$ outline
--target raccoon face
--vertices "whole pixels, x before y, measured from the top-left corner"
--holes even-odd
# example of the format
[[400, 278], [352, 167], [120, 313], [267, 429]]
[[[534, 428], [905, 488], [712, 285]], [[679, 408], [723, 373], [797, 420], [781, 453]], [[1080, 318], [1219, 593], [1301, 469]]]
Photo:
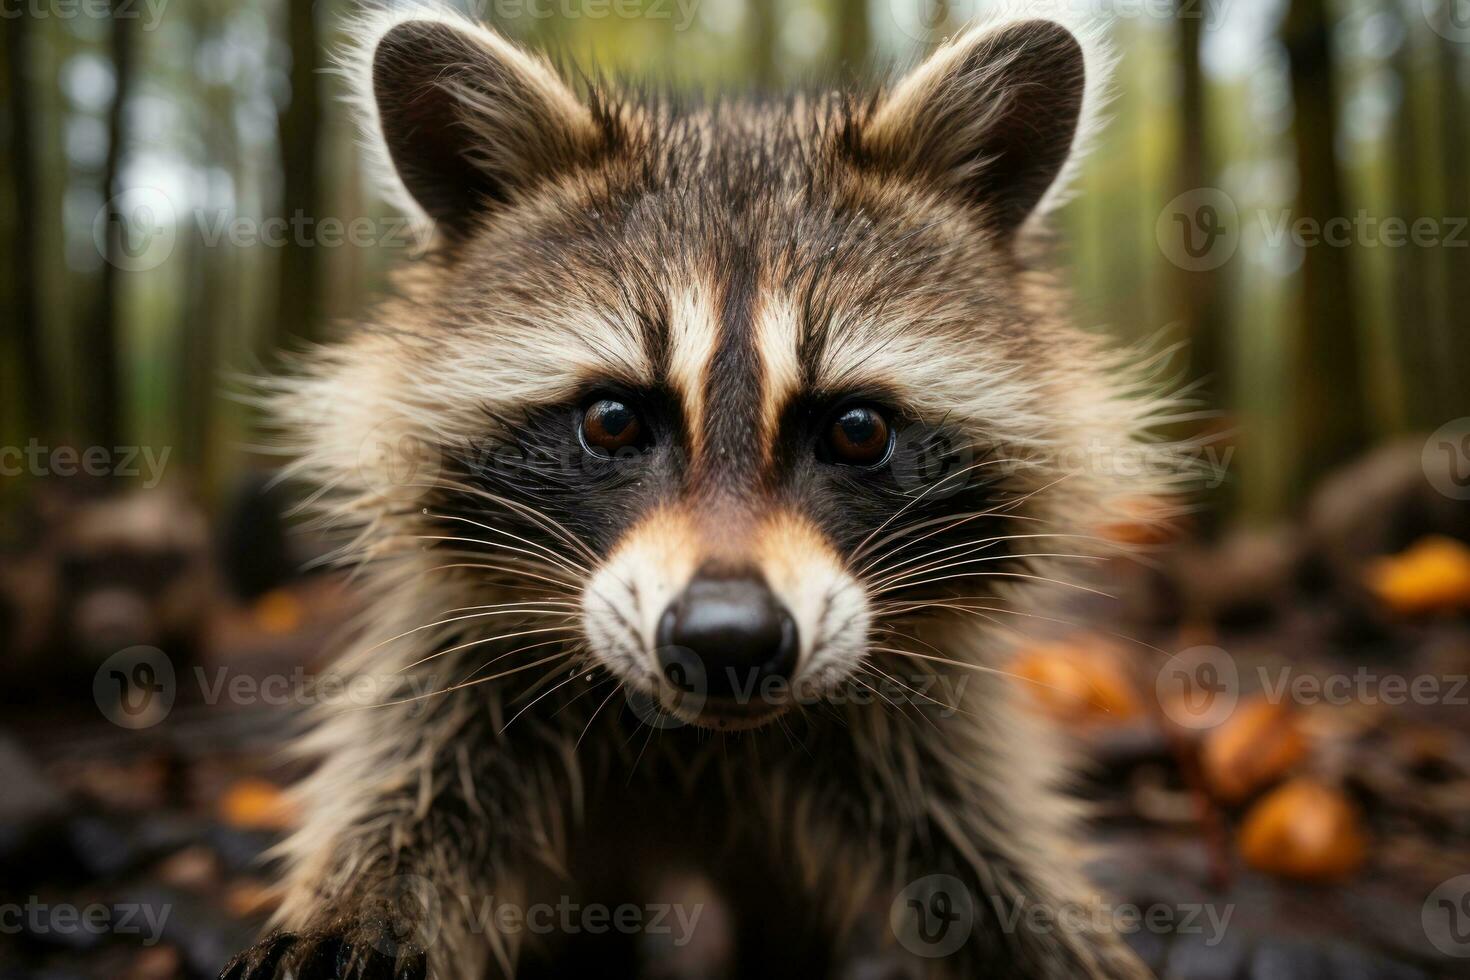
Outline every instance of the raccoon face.
[[992, 592], [1036, 553], [1035, 539], [1083, 520], [1116, 488], [1083, 473], [1063, 492], [1056, 451], [1094, 439], [1113, 447], [1132, 438], [1138, 412], [1107, 382], [1101, 352], [1055, 316], [1050, 287], [1024, 264], [1026, 227], [1071, 155], [1094, 65], [1071, 32], [1047, 20], [978, 26], [881, 95], [795, 98], [781, 105], [691, 106], [595, 89], [579, 98], [544, 65], [489, 32], [463, 22], [415, 18], [378, 27], [362, 53], [375, 127], [397, 180], [436, 227], [441, 248], [412, 271], [378, 323], [336, 354], [312, 405], [297, 405], [327, 444], [388, 425], [435, 448], [443, 477], [402, 512], [447, 521], [439, 538], [476, 543], [506, 575], [574, 587], [577, 624], [594, 661], [690, 720], [717, 727], [752, 726], [876, 670], [904, 615]]

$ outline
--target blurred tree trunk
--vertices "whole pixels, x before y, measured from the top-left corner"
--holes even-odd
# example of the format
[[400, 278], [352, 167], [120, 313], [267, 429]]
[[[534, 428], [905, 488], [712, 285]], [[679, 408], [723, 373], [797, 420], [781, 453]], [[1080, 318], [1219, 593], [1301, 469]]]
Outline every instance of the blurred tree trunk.
[[[1436, 373], [1427, 300], [1432, 283], [1421, 250], [1408, 244], [1394, 250], [1390, 264], [1393, 278], [1391, 315], [1397, 378], [1404, 418], [1412, 427], [1424, 426], [1434, 415], [1434, 387], [1429, 381]], [[1419, 90], [1421, 81], [1416, 46], [1414, 17], [1404, 16], [1404, 40], [1395, 56], [1395, 69], [1401, 83], [1401, 100], [1393, 120], [1391, 169], [1393, 214], [1409, 223], [1425, 213], [1424, 174], [1421, 146], [1423, 131], [1420, 121]]]
[[[208, 495], [215, 472], [213, 432], [217, 416], [215, 399], [219, 383], [219, 337], [236, 335], [241, 318], [233, 301], [233, 254], [226, 238], [209, 243], [197, 225], [187, 242], [187, 298], [182, 305], [178, 333], [177, 396], [180, 407], [182, 455], [196, 474], [200, 488]], [[195, 106], [201, 137], [202, 158], [197, 162], [206, 171], [217, 169], [236, 176], [236, 188], [240, 171], [234, 137], [233, 92], [228, 86], [210, 85], [201, 94]], [[211, 39], [211, 25], [219, 17], [202, 3], [196, 3], [190, 17], [195, 47]]]
[[[97, 445], [112, 447], [120, 444], [125, 409], [120, 371], [120, 342], [125, 333], [121, 300], [122, 272], [128, 262], [123, 237], [129, 233], [121, 215], [111, 215], [105, 222], [105, 253], [101, 273], [100, 291], [93, 316], [85, 322], [79, 363], [86, 379], [82, 394], [87, 436]], [[109, 209], [114, 198], [125, 191], [119, 180], [128, 142], [127, 107], [133, 86], [135, 49], [134, 29], [137, 23], [126, 0], [113, 0], [110, 36], [111, 59], [115, 82], [114, 97], [108, 113], [108, 144], [102, 180], [103, 195]]]
[[871, 53], [871, 28], [869, 18], [868, 0], [836, 0], [836, 53], [840, 71], [845, 78], [858, 78], [867, 70]]
[[[1238, 408], [1233, 389], [1231, 340], [1225, 283], [1226, 269], [1191, 270], [1180, 266], [1175, 276], [1177, 299], [1174, 308], [1182, 321], [1184, 338], [1189, 344], [1189, 367], [1191, 380], [1201, 385], [1207, 408], [1233, 414]], [[1216, 176], [1209, 144], [1211, 125], [1206, 84], [1202, 63], [1202, 37], [1213, 0], [1202, 0], [1198, 3], [1181, 2], [1176, 9], [1177, 60], [1179, 75], [1178, 161], [1174, 192], [1182, 194], [1214, 186]], [[1211, 532], [1230, 509], [1231, 481], [1221, 481], [1200, 516], [1203, 532]], [[1177, 435], [1183, 439], [1200, 435], [1196, 424], [1185, 423]]]
[[11, 398], [25, 434], [49, 439], [57, 418], [48, 377], [41, 320], [39, 260], [42, 250], [38, 204], [41, 192], [37, 182], [35, 155], [38, 145], [32, 113], [31, 84], [31, 20], [23, 15], [8, 25], [3, 50], [5, 63], [0, 82], [8, 117], [5, 134], [7, 148], [0, 162], [0, 194], [7, 195], [2, 212], [7, 224], [0, 232], [11, 246], [10, 257], [4, 264], [4, 296], [14, 347], [15, 388]]
[[[1201, 61], [1201, 44], [1206, 6], [1182, 2], [1177, 9], [1178, 68], [1180, 77], [1178, 168], [1176, 176], [1176, 194], [1213, 186], [1214, 172], [1207, 143], [1210, 128], [1205, 81]], [[1227, 319], [1220, 307], [1224, 296], [1218, 271], [1195, 272], [1181, 269], [1177, 280], [1180, 297], [1179, 308], [1191, 346], [1191, 365], [1194, 378], [1206, 381], [1216, 407], [1231, 405], [1229, 368], [1231, 353], [1225, 331]]]
[[778, 38], [777, 0], [749, 0], [747, 10], [750, 25], [749, 38], [749, 58], [752, 70], [752, 77], [758, 90], [764, 92], [774, 91], [778, 83], [776, 60], [776, 49]]
[[319, 333], [322, 302], [320, 249], [316, 247], [316, 223], [321, 221], [317, 144], [321, 122], [320, 45], [313, 0], [287, 0], [288, 38], [291, 59], [289, 103], [278, 117], [282, 180], [282, 214], [288, 225], [288, 242], [280, 251], [277, 315], [274, 336], [265, 338], [268, 349], [273, 349], [289, 338], [313, 338]]
[[[1353, 295], [1352, 249], [1319, 242], [1303, 249], [1299, 314], [1287, 343], [1287, 370], [1293, 402], [1291, 413], [1292, 439], [1286, 460], [1290, 475], [1289, 492], [1298, 500], [1323, 473], [1362, 450], [1368, 438], [1360, 339]], [[1283, 25], [1294, 105], [1294, 143], [1299, 184], [1294, 220], [1309, 219], [1321, 230], [1333, 219], [1349, 218], [1336, 153], [1338, 131], [1335, 114], [1338, 105], [1327, 0], [1292, 0]]]
[[1454, 222], [1470, 219], [1470, 174], [1466, 173], [1467, 129], [1470, 124], [1470, 110], [1461, 81], [1461, 44], [1452, 40], [1451, 5], [1459, 0], [1442, 0], [1436, 9], [1437, 29], [1433, 40], [1438, 93], [1440, 142], [1438, 160], [1442, 195], [1443, 241], [1436, 251], [1443, 290], [1440, 306], [1444, 313], [1437, 350], [1441, 399], [1436, 406], [1437, 416], [1426, 423], [1433, 428], [1470, 411], [1470, 390], [1463, 373], [1470, 364], [1470, 242], [1470, 229], [1454, 227]]

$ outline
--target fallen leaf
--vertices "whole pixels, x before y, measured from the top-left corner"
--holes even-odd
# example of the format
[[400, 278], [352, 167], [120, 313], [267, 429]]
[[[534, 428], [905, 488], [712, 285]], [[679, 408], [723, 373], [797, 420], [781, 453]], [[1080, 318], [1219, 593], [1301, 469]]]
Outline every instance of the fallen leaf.
[[1285, 783], [1260, 800], [1248, 813], [1239, 833], [1240, 849], [1247, 863], [1258, 870], [1281, 877], [1315, 881], [1344, 879], [1358, 869], [1366, 856], [1367, 845], [1358, 810], [1342, 793], [1313, 780], [1301, 778]]
[[1012, 662], [1012, 671], [1024, 682], [1024, 686], [1040, 709], [1058, 719], [1076, 722], [1125, 722], [1139, 714], [1139, 704], [1131, 685], [1112, 650], [1106, 644], [1083, 641], [1050, 644], [1033, 647], [1021, 652]]
[[1227, 720], [1209, 732], [1204, 743], [1201, 760], [1204, 776], [1213, 793], [1227, 803], [1240, 803], [1254, 792], [1281, 779], [1306, 755], [1308, 744], [1294, 712], [1283, 702], [1272, 702], [1261, 696], [1240, 703]]
[[219, 812], [222, 819], [231, 825], [244, 829], [282, 831], [292, 829], [297, 823], [295, 808], [279, 787], [265, 780], [248, 778], [236, 783], [227, 790], [219, 802]]
[[1389, 608], [1400, 615], [1413, 616], [1470, 608], [1470, 548], [1458, 540], [1442, 536], [1431, 536], [1420, 540], [1399, 555], [1379, 559], [1370, 565], [1366, 573], [1367, 586]]
[[286, 635], [294, 632], [301, 627], [305, 614], [305, 610], [299, 598], [285, 589], [276, 589], [260, 597], [255, 603], [252, 610], [254, 620], [260, 630], [271, 635]]

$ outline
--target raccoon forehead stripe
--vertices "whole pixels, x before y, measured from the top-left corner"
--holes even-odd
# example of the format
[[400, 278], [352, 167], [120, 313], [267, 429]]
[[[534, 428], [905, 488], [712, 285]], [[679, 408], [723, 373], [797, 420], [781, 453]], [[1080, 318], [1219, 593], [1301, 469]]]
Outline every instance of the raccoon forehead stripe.
[[772, 456], [782, 410], [799, 391], [802, 384], [802, 366], [800, 362], [800, 320], [797, 309], [788, 296], [767, 296], [753, 324], [755, 349], [761, 368], [760, 442], [767, 459]]
[[668, 380], [682, 402], [692, 454], [697, 457], [701, 451], [706, 403], [706, 374], [719, 340], [717, 314], [713, 304], [714, 290], [707, 284], [697, 282], [671, 302], [671, 314], [668, 328], [667, 371]]

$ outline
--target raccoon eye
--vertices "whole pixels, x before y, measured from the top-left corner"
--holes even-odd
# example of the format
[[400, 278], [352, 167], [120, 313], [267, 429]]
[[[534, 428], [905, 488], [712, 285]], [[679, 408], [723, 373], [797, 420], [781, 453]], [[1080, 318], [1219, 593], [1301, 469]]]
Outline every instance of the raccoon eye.
[[847, 465], [869, 467], [882, 463], [889, 455], [892, 443], [892, 429], [885, 415], [875, 407], [860, 405], [843, 408], [833, 418], [825, 435], [825, 449], [833, 461]]
[[581, 422], [581, 438], [587, 448], [598, 455], [611, 456], [623, 449], [637, 446], [641, 443], [643, 435], [643, 425], [636, 411], [628, 405], [615, 399], [600, 399], [586, 409]]

